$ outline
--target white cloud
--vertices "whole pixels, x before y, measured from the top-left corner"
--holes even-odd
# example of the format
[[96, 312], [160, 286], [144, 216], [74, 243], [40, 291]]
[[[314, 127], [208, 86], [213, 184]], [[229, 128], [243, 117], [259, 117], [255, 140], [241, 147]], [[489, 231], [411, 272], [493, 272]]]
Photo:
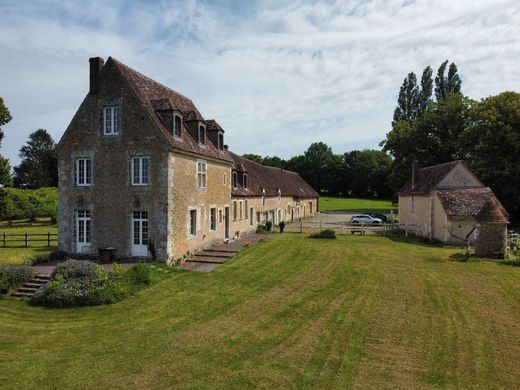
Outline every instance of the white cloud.
[[43, 126], [59, 138], [88, 90], [88, 57], [111, 55], [193, 99], [205, 117], [217, 119], [226, 130], [227, 143], [236, 151], [288, 157], [303, 152], [311, 142], [322, 140], [339, 152], [362, 147], [376, 147], [388, 130], [399, 86], [409, 70], [419, 74], [426, 65], [436, 67], [446, 58], [457, 63], [463, 79], [463, 92], [476, 99], [507, 90], [520, 90], [520, 75], [515, 66], [520, 53], [520, 6], [517, 1], [389, 1], [274, 2], [202, 3], [198, 1], [120, 4], [93, 2], [81, 8], [67, 3], [1, 3], [0, 8], [0, 91], [15, 118], [5, 129], [6, 136], [0, 152], [16, 162], [17, 151], [30, 132]]

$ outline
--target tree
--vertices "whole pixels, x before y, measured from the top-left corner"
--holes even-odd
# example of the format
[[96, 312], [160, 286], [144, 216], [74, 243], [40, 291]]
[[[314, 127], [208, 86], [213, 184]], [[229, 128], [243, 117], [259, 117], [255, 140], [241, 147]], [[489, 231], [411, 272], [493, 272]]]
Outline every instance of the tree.
[[520, 222], [520, 198], [518, 191], [520, 180], [520, 94], [513, 92], [504, 92], [498, 95], [488, 97], [473, 105], [469, 113], [470, 120], [461, 139], [462, 148], [465, 157], [471, 169], [485, 184], [491, 187], [510, 214], [512, 221]]
[[12, 185], [11, 167], [9, 163], [9, 160], [1, 156], [0, 157], [0, 186], [7, 187], [11, 187]]
[[36, 188], [57, 186], [58, 179], [57, 168], [57, 160], [54, 141], [48, 132], [43, 129], [39, 129], [30, 135], [26, 145], [21, 147], [19, 155], [22, 160], [19, 166], [14, 168], [15, 173], [14, 182], [16, 187]]
[[344, 174], [342, 182], [343, 186], [343, 194], [362, 197], [376, 197], [387, 198], [392, 196], [392, 192], [387, 182], [392, 162], [391, 157], [383, 151], [366, 149], [361, 151], [357, 150], [343, 154]]
[[9, 122], [12, 118], [12, 117], [9, 111], [2, 98], [0, 96], [0, 145], [4, 135], [2, 127], [3, 126]]
[[428, 104], [432, 99], [433, 81], [432, 77], [433, 73], [432, 67], [428, 66], [423, 71], [421, 79], [421, 85], [420, 90], [418, 96], [416, 117], [420, 116], [425, 110]]
[[244, 154], [241, 156], [247, 159], [261, 164], [263, 163], [263, 159], [262, 156], [254, 154]]
[[401, 120], [408, 121], [412, 120], [416, 117], [417, 111], [417, 107], [418, 97], [419, 93], [415, 74], [411, 71], [404, 80], [402, 85], [400, 89], [398, 100], [398, 105], [394, 111], [393, 122], [397, 122]]
[[435, 93], [437, 101], [444, 99], [451, 93], [461, 93], [461, 80], [458, 74], [457, 66], [453, 63], [450, 64], [448, 72], [448, 76], [445, 76], [445, 73], [448, 62], [446, 59], [440, 66], [438, 70], [437, 75], [435, 79]]
[[269, 166], [281, 168], [285, 168], [287, 162], [279, 157], [275, 156], [269, 157], [271, 156], [267, 156], [263, 158], [262, 163], [263, 164]]

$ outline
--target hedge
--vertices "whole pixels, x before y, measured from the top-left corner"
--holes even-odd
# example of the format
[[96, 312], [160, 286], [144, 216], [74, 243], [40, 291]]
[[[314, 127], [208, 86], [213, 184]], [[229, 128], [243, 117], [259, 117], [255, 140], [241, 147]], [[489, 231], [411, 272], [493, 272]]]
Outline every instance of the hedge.
[[40, 217], [50, 217], [54, 224], [57, 218], [57, 196], [58, 198], [57, 188], [53, 187], [47, 188], [32, 189], [0, 188], [0, 220], [4, 220], [9, 221], [25, 219], [32, 221]]

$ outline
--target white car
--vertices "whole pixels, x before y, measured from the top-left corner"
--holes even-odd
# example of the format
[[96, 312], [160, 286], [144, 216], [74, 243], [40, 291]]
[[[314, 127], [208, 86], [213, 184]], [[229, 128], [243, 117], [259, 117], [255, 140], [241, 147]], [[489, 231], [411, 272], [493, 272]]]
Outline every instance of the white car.
[[380, 218], [375, 218], [367, 214], [357, 214], [359, 215], [354, 215], [352, 218], [351, 223], [356, 224], [362, 224], [366, 225], [371, 224], [382, 224], [383, 222]]

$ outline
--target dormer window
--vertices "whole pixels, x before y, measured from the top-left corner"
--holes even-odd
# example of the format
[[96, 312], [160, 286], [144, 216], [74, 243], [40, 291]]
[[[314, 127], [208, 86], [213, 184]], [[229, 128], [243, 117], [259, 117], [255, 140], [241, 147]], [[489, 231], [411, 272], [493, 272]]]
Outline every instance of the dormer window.
[[245, 172], [243, 175], [243, 187], [246, 188], [248, 187], [248, 176]]
[[174, 128], [173, 130], [174, 136], [179, 137], [181, 136], [181, 132], [182, 120], [180, 116], [178, 115], [174, 115]]
[[206, 130], [204, 126], [199, 126], [198, 133], [198, 140], [199, 144], [205, 144], [206, 142]]
[[224, 138], [222, 133], [219, 133], [218, 136], [218, 148], [219, 150], [223, 150], [224, 148]]
[[233, 172], [232, 181], [232, 185], [234, 188], [237, 187], [237, 172]]

